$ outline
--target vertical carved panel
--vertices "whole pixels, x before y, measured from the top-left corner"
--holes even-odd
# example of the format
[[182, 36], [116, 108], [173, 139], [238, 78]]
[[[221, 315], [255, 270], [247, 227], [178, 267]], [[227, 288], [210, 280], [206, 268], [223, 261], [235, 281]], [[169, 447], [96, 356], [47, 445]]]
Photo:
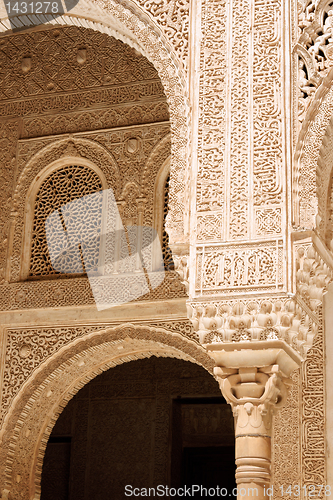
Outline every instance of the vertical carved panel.
[[[230, 130], [231, 136], [230, 159], [230, 203], [229, 238], [234, 239], [245, 239], [249, 237], [277, 234], [281, 231], [281, 209], [270, 210], [269, 217], [274, 224], [265, 227], [263, 221], [267, 216], [267, 209], [258, 208], [263, 205], [269, 206], [281, 203], [282, 190], [281, 183], [282, 142], [281, 135], [281, 43], [280, 39], [281, 11], [280, 1], [275, 0], [265, 1], [255, 0], [252, 13], [248, 2], [234, 2], [232, 14], [232, 47], [230, 93]], [[253, 215], [256, 224], [252, 225], [249, 211], [252, 200], [249, 193], [254, 190], [253, 203], [256, 209]], [[253, 176], [250, 175], [253, 167]]]
[[282, 147], [281, 130], [281, 43], [280, 39], [281, 13], [281, 0], [256, 0], [254, 14], [254, 34], [253, 45], [254, 49], [253, 68], [253, 135], [255, 206], [262, 205], [277, 204], [282, 201], [281, 172]]
[[250, 3], [242, 0], [234, 0], [232, 7], [232, 20], [231, 27], [232, 31], [231, 62], [230, 103], [230, 174], [229, 227], [229, 238], [234, 239], [246, 239], [249, 234], [249, 211], [248, 207], [249, 197], [249, 186], [248, 181], [249, 171], [249, 81], [250, 77], [249, 68], [249, 45], [250, 23]]
[[[325, 382], [324, 349], [324, 341], [321, 321], [321, 326], [314, 340], [312, 348], [308, 352], [306, 361], [304, 363], [302, 373], [302, 482], [308, 489], [310, 485], [325, 485], [326, 475], [325, 458], [326, 454], [325, 443], [325, 396], [324, 392]], [[324, 494], [322, 491], [320, 496], [317, 494], [316, 498], [324, 498]]]
[[222, 210], [224, 202], [224, 153], [225, 131], [225, 85], [226, 63], [226, 15], [225, 2], [220, 0], [204, 0], [202, 7], [202, 29], [204, 36], [201, 48], [200, 62], [201, 68], [199, 130], [199, 150], [198, 154], [199, 162], [197, 189], [197, 208], [198, 212], [197, 227], [198, 240], [221, 240], [223, 227]]
[[7, 245], [9, 235], [10, 223], [10, 219], [9, 215], [10, 211], [11, 198], [15, 173], [16, 163], [16, 151], [18, 135], [18, 122], [13, 120], [5, 120], [0, 122], [0, 177], [1, 195], [0, 199], [1, 203], [0, 222], [0, 283], [3, 283], [5, 276]]

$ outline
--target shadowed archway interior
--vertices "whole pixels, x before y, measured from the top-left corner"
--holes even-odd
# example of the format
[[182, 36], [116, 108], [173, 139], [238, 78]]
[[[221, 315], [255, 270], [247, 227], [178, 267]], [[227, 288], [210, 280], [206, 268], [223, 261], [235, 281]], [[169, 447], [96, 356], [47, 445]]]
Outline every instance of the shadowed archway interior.
[[201, 367], [182, 360], [152, 357], [148, 359], [133, 361], [108, 370], [83, 387], [68, 404], [60, 416], [49, 439], [44, 460], [42, 476], [41, 500], [72, 500], [124, 498], [126, 485], [129, 493], [135, 488], [179, 487], [183, 485], [199, 484], [208, 487], [233, 487], [234, 477], [234, 456], [233, 419], [230, 407], [221, 396], [217, 382]]

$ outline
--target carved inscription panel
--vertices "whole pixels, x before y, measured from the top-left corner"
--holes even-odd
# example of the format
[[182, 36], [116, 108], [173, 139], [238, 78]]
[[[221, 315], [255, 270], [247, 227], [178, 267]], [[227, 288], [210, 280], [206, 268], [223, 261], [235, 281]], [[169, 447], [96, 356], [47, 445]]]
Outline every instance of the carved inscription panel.
[[223, 292], [243, 292], [247, 290], [272, 289], [278, 290], [282, 288], [284, 279], [283, 262], [283, 256], [284, 254], [282, 241], [267, 243], [262, 243], [254, 245], [224, 246], [209, 246], [198, 248], [197, 259], [196, 282], [196, 289], [198, 293], [203, 295], [216, 294]]

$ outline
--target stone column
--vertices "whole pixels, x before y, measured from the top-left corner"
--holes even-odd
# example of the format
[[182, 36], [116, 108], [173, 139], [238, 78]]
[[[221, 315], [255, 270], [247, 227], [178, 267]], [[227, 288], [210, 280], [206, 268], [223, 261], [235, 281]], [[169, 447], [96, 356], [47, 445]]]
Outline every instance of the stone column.
[[[236, 467], [236, 482], [238, 490], [238, 500], [263, 500], [268, 498], [272, 492], [270, 488], [271, 480], [271, 453], [272, 419], [274, 411], [283, 405], [286, 399], [288, 386], [292, 383], [288, 377], [293, 369], [297, 368], [299, 361], [294, 355], [290, 356], [282, 349], [252, 350], [249, 342], [247, 348], [241, 350], [241, 346], [233, 346], [234, 352], [226, 351], [219, 346], [219, 351], [210, 352], [219, 366], [215, 367], [214, 372], [219, 382], [223, 396], [232, 407], [235, 420], [235, 433], [236, 445], [235, 449]], [[208, 350], [213, 351], [215, 346], [209, 345]], [[268, 360], [274, 363], [266, 364]]]

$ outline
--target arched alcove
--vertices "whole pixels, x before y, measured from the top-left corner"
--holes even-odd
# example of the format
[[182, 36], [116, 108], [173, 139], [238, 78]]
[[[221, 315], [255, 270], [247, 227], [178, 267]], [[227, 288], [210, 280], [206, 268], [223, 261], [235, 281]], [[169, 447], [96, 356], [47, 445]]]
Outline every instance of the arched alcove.
[[55, 210], [68, 203], [81, 197], [107, 188], [107, 183], [104, 173], [88, 159], [74, 156], [62, 158], [53, 162], [37, 174], [27, 193], [25, 212], [24, 235], [21, 256], [21, 271], [20, 276], [22, 280], [32, 277], [48, 276], [55, 273], [49, 260], [45, 231], [45, 220]]
[[108, 370], [94, 379], [81, 389], [67, 405], [58, 419], [49, 438], [44, 459], [41, 484], [41, 500], [94, 498], [99, 499], [120, 498], [124, 496], [126, 484], [129, 488], [155, 488], [159, 485], [174, 487], [196, 484], [206, 487], [231, 486], [234, 481], [234, 441], [233, 418], [230, 406], [223, 399], [217, 382], [203, 368], [188, 361], [169, 358], [153, 358], [132, 361]]
[[[113, 188], [117, 200], [123, 201], [130, 190], [129, 183], [137, 186], [135, 198], [144, 198], [137, 203], [144, 203], [145, 218], [144, 225], [154, 225], [155, 209], [158, 205], [157, 225], [160, 236], [168, 249], [166, 206], [169, 216], [172, 210], [172, 146], [173, 136], [166, 96], [157, 71], [149, 61], [129, 47], [108, 35], [73, 26], [59, 29], [50, 28], [40, 32], [46, 41], [45, 45], [53, 43], [60, 50], [63, 43], [67, 48], [66, 52], [73, 52], [71, 57], [66, 55], [64, 62], [69, 82], [68, 95], [64, 95], [60, 83], [46, 82], [38, 77], [42, 74], [43, 58], [48, 60], [53, 48], [49, 49], [50, 54], [42, 53], [38, 62], [38, 37], [35, 32], [9, 35], [4, 38], [8, 42], [12, 37], [28, 43], [32, 64], [31, 71], [20, 80], [26, 93], [32, 88], [46, 104], [38, 115], [31, 107], [25, 113], [23, 129], [21, 133], [18, 160], [20, 164], [12, 200], [11, 234], [6, 243], [9, 247], [6, 271], [7, 282], [22, 282], [31, 276], [31, 239], [34, 205], [36, 194], [45, 176], [51, 175], [52, 171], [73, 163], [95, 169], [100, 178], [104, 188]], [[162, 187], [163, 192], [162, 209], [156, 201], [155, 178], [168, 162], [169, 175], [167, 203], [165, 197], [165, 181]], [[86, 41], [87, 61], [75, 63], [75, 50]], [[72, 95], [73, 91], [77, 92], [76, 77], [83, 81], [91, 77], [94, 83], [81, 90], [86, 94]], [[103, 65], [95, 72], [93, 50], [97, 50], [96, 59], [103, 59]], [[51, 108], [60, 104], [66, 113], [54, 113]], [[58, 61], [53, 76], [55, 82], [60, 73]], [[116, 69], [114, 75], [109, 69], [113, 64]], [[62, 59], [64, 54], [60, 51], [56, 59]], [[87, 72], [82, 71], [85, 64], [89, 66]], [[17, 59], [23, 56], [18, 49]], [[169, 254], [170, 268], [174, 269]], [[36, 65], [37, 76], [32, 75]], [[16, 89], [13, 97], [18, 98]], [[153, 133], [146, 133], [150, 127]], [[36, 114], [31, 118], [31, 112]], [[142, 108], [146, 114], [142, 115]], [[110, 99], [110, 111], [108, 105]]]

